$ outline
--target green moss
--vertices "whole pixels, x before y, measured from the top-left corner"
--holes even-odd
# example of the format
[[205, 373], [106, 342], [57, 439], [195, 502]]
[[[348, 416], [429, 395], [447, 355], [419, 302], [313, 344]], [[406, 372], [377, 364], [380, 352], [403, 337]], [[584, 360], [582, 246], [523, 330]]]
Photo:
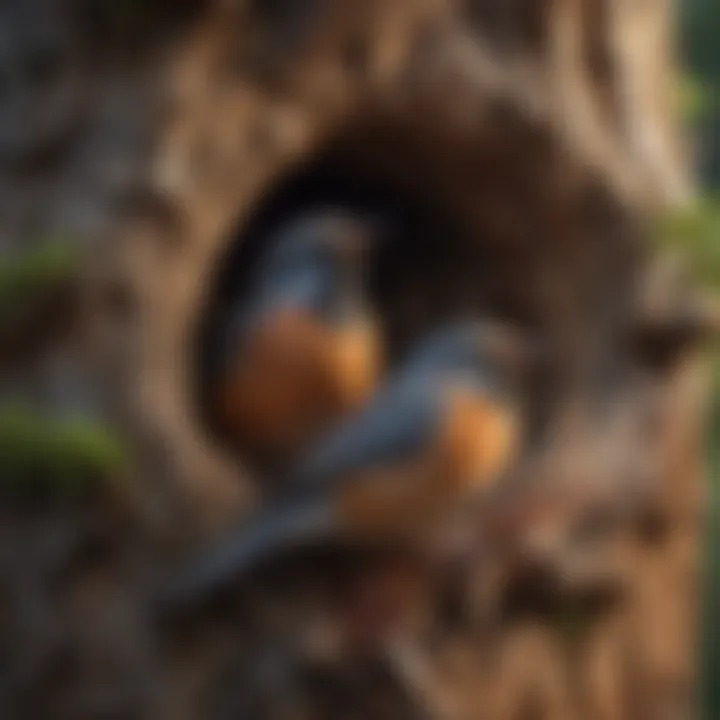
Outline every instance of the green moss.
[[23, 254], [4, 257], [0, 256], [0, 324], [12, 317], [28, 302], [40, 294], [53, 291], [71, 281], [77, 274], [80, 263], [79, 253], [76, 247], [68, 243], [53, 241], [44, 243], [38, 247]]
[[692, 207], [671, 213], [662, 218], [658, 225], [658, 235], [661, 243], [666, 246], [681, 251], [699, 280], [706, 284], [720, 287], [720, 197], [708, 196], [697, 201]]
[[125, 463], [125, 453], [122, 443], [109, 429], [91, 420], [60, 420], [50, 419], [21, 406], [13, 405], [0, 408], [0, 488], [14, 495], [28, 492], [62, 497], [83, 495], [101, 482], [121, 476]]
[[707, 116], [712, 109], [713, 105], [712, 91], [708, 83], [691, 74], [686, 74], [679, 79], [677, 90], [677, 100], [678, 110], [682, 118], [687, 122], [694, 123]]

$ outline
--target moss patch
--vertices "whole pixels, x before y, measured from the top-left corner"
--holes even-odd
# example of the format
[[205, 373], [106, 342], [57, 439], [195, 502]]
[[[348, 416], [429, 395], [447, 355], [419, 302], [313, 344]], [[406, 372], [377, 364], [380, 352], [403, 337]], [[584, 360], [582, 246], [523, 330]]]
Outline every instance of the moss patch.
[[12, 322], [28, 304], [35, 302], [38, 296], [53, 292], [67, 285], [78, 275], [80, 264], [79, 250], [70, 244], [53, 241], [44, 243], [36, 248], [20, 255], [0, 259], [0, 325]]
[[120, 476], [124, 468], [126, 455], [122, 442], [111, 430], [91, 420], [52, 420], [23, 406], [0, 406], [0, 491], [11, 496], [38, 495], [64, 498], [84, 496], [103, 482]]
[[658, 234], [662, 245], [681, 251], [688, 261], [698, 280], [709, 285], [720, 287], [720, 197], [709, 196], [697, 201], [692, 207], [671, 213], [662, 218], [658, 226]]

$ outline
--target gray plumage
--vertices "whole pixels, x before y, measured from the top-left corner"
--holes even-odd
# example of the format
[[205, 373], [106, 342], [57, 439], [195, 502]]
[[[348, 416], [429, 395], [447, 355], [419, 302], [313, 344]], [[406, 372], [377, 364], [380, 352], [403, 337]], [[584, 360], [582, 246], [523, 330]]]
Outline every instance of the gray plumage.
[[336, 516], [332, 499], [315, 496], [296, 503], [285, 503], [262, 510], [259, 515], [244, 522], [218, 545], [213, 545], [207, 553], [203, 553], [199, 562], [193, 563], [191, 569], [172, 582], [163, 595], [179, 606], [191, 605], [225, 582], [228, 577], [241, 575], [253, 566], [272, 549], [294, 547], [299, 540], [318, 539], [335, 531]]
[[460, 323], [433, 335], [419, 346], [404, 365], [366, 408], [343, 422], [312, 448], [286, 483], [287, 493], [248, 522], [244, 521], [238, 530], [198, 561], [180, 584], [182, 597], [200, 598], [269, 555], [331, 535], [338, 531], [335, 500], [340, 486], [356, 473], [411, 458], [423, 451], [436, 436], [444, 417], [443, 407], [449, 386], [495, 395], [509, 345], [494, 343], [498, 329], [484, 322]]
[[255, 275], [256, 281], [244, 306], [233, 322], [235, 334], [252, 328], [254, 322], [268, 312], [281, 307], [305, 307], [325, 321], [340, 322], [358, 312], [363, 267], [359, 253], [358, 243], [368, 241], [373, 233], [370, 226], [361, 219], [338, 211], [325, 211], [295, 219], [280, 228], [267, 242], [269, 248], [266, 255], [261, 258]]
[[433, 334], [410, 354], [408, 361], [391, 379], [370, 404], [357, 414], [347, 419], [310, 449], [286, 484], [296, 492], [306, 492], [309, 488], [324, 489], [359, 470], [369, 470], [411, 457], [435, 438], [443, 417], [443, 403], [447, 401], [447, 389], [451, 386], [460, 390], [481, 391], [492, 397], [508, 394], [508, 387], [499, 379], [503, 374], [503, 357], [494, 355], [489, 340], [501, 329], [489, 324], [473, 321], [457, 324]]

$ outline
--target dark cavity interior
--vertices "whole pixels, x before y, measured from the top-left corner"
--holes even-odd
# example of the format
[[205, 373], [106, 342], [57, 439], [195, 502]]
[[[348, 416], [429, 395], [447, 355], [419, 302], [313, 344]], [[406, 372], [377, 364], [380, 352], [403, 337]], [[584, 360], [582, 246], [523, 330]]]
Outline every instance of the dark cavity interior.
[[532, 381], [527, 393], [531, 435], [540, 433], [560, 399], [578, 385], [597, 386], [597, 377], [620, 377], [624, 360], [617, 331], [627, 307], [636, 261], [625, 213], [592, 179], [567, 166], [565, 155], [537, 131], [502, 113], [486, 131], [486, 142], [471, 142], [415, 118], [410, 125], [398, 120], [367, 120], [336, 135], [318, 154], [293, 168], [269, 187], [247, 222], [237, 229], [217, 267], [211, 299], [200, 321], [197, 404], [212, 433], [220, 434], [207, 410], [207, 391], [218, 355], [218, 332], [230, 307], [242, 300], [272, 229], [295, 215], [324, 207], [338, 207], [384, 219], [389, 229], [389, 239], [372, 253], [368, 292], [381, 317], [391, 363], [424, 332], [455, 318], [485, 315], [543, 333], [552, 345], [557, 360]]

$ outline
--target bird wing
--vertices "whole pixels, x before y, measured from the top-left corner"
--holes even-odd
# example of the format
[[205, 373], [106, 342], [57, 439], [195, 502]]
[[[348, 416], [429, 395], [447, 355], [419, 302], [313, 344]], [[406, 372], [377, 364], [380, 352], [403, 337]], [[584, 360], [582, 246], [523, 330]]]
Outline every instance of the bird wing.
[[438, 426], [441, 400], [439, 389], [431, 384], [431, 378], [427, 378], [426, 382], [392, 388], [385, 392], [358, 414], [345, 421], [333, 432], [318, 442], [310, 451], [290, 480], [290, 488], [300, 493], [312, 490], [320, 491], [362, 471], [380, 468], [388, 463], [399, 462], [409, 459], [423, 450], [432, 439]]
[[227, 582], [239, 577], [269, 557], [283, 551], [318, 540], [334, 533], [337, 517], [335, 505], [331, 500], [314, 496], [295, 503], [274, 505], [260, 511], [258, 515], [242, 522], [233, 532], [201, 553], [166, 589], [165, 596], [173, 606], [191, 606], [206, 599], [222, 588]]

